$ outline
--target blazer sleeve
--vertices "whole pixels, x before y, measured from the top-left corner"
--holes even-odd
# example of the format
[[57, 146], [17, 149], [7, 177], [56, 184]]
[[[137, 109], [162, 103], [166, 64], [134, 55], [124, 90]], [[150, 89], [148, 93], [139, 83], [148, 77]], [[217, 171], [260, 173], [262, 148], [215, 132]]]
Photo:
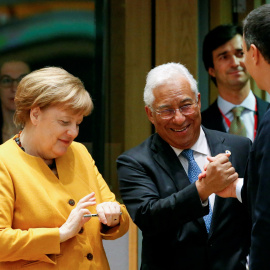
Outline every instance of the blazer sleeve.
[[[125, 206], [125, 205], [121, 204], [118, 202], [120, 204], [122, 215], [121, 214], [119, 225], [116, 226], [110, 229], [106, 228], [106, 230], [102, 230], [103, 227], [101, 225], [101, 235], [103, 239], [109, 240], [113, 240], [118, 238], [122, 236], [128, 231], [129, 225], [129, 215]], [[90, 162], [91, 162], [90, 166], [92, 166], [95, 173], [99, 191], [98, 192], [100, 193], [102, 202], [117, 202], [114, 194], [110, 189], [95, 165], [95, 163], [91, 156], [90, 157]], [[90, 179], [91, 182], [94, 179]], [[87, 155], [89, 156], [88, 152]]]
[[120, 184], [120, 190], [122, 198], [127, 207], [132, 219], [141, 230], [149, 235], [155, 235], [167, 232], [170, 228], [174, 229], [190, 221], [203, 216], [209, 212], [208, 207], [203, 207], [198, 194], [195, 184], [189, 184], [178, 192], [173, 184], [171, 188], [167, 186], [170, 190], [166, 190], [166, 184], [164, 186], [164, 190], [160, 191], [155, 182], [157, 177], [161, 181], [172, 181], [165, 172], [161, 176], [152, 163], [146, 169], [138, 160], [129, 155], [122, 154], [117, 160], [118, 175]]
[[10, 173], [6, 169], [4, 164], [0, 161], [0, 200], [1, 204], [0, 213], [0, 261], [14, 261], [22, 259], [27, 260], [38, 260], [53, 264], [55, 262], [48, 256], [44, 254], [60, 254], [60, 249], [59, 228], [30, 228], [26, 230], [12, 228], [13, 212], [14, 210], [15, 192]]

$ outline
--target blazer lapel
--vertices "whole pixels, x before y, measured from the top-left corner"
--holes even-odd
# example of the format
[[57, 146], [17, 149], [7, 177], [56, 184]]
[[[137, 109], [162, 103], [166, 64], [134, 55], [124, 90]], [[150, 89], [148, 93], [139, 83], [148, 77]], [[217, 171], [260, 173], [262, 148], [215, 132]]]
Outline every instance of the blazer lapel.
[[[203, 123], [206, 123], [207, 120], [207, 125], [205, 124], [208, 128], [219, 131], [226, 132], [226, 128], [224, 125], [223, 121], [223, 117], [221, 113], [217, 104], [217, 100], [215, 100], [213, 104], [206, 110], [207, 114], [203, 112], [202, 115]], [[216, 117], [213, 117], [214, 116]]]
[[257, 131], [258, 129], [260, 124], [266, 111], [269, 109], [270, 105], [269, 103], [265, 102], [259, 98], [255, 95], [256, 100], [257, 104], [257, 110], [258, 124]]
[[190, 184], [189, 180], [182, 165], [177, 156], [169, 144], [167, 143], [156, 133], [154, 136], [153, 141], [151, 147], [152, 151], [154, 152], [153, 157], [156, 161], [164, 170], [169, 176], [172, 180], [175, 186], [177, 191], [181, 190]]
[[[190, 185], [190, 182], [186, 173], [181, 163], [173, 150], [169, 144], [167, 143], [156, 133], [154, 136], [152, 145], [151, 146], [152, 151], [154, 151], [154, 155], [153, 156], [156, 161], [168, 174], [172, 180], [176, 188], [176, 191], [179, 191]], [[203, 217], [196, 219], [194, 222], [198, 222], [203, 229], [204, 227], [205, 233], [206, 231], [205, 224], [203, 218]]]

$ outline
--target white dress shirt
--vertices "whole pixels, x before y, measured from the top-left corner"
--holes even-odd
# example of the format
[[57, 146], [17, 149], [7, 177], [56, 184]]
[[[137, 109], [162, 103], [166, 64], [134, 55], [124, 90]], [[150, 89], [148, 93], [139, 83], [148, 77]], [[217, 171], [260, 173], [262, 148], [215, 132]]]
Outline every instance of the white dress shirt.
[[[197, 141], [191, 148], [194, 152], [193, 151], [194, 158], [201, 170], [202, 171], [204, 167], [204, 165], [209, 163], [207, 159], [207, 156], [211, 156], [210, 148], [209, 147], [203, 130], [200, 126], [200, 133], [199, 137]], [[184, 149], [178, 149], [174, 147], [171, 146], [178, 157], [187, 175], [188, 175], [188, 161], [184, 156], [180, 155], [183, 150]], [[210, 203], [213, 212], [213, 208], [215, 199], [215, 194], [211, 194], [209, 197]]]

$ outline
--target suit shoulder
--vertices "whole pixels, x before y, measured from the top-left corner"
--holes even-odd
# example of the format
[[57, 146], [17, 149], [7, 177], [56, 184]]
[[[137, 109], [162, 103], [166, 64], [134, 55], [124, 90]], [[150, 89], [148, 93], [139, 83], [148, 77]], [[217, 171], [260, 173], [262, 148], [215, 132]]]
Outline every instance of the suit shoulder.
[[223, 118], [217, 105], [217, 100], [212, 104], [205, 110], [201, 113], [201, 118], [202, 118], [201, 122], [203, 126], [209, 129], [223, 131], [221, 132], [226, 132], [226, 129], [223, 123]]
[[255, 97], [257, 101], [258, 107], [261, 108], [266, 111], [267, 110], [269, 105], [270, 105], [269, 102], [265, 101], [257, 96], [255, 94]]
[[154, 135], [152, 135], [144, 141], [138, 145], [122, 153], [119, 157], [124, 156], [136, 156], [145, 155], [147, 151], [150, 151], [151, 143], [152, 145], [153, 136]]
[[249, 138], [232, 134], [220, 131], [204, 128], [205, 133], [207, 134], [211, 134], [211, 136], [213, 136], [223, 138], [226, 140], [230, 140], [229, 141], [241, 144], [251, 144], [251, 140]]
[[209, 107], [201, 112], [202, 117], [209, 116], [209, 115], [213, 116], [213, 112], [216, 112], [218, 110], [217, 101], [216, 99]]

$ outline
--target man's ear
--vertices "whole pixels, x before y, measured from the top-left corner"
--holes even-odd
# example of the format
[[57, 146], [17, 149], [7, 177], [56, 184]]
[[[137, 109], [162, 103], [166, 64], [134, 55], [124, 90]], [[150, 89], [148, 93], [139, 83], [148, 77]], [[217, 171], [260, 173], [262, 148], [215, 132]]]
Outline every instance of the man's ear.
[[199, 92], [197, 98], [198, 100], [197, 102], [199, 107], [201, 110], [201, 96]]
[[215, 69], [213, 67], [209, 67], [208, 70], [209, 75], [213, 77], [217, 77], [215, 75]]
[[154, 124], [154, 120], [153, 113], [149, 107], [147, 106], [145, 106], [145, 110], [148, 117], [148, 118], [152, 124]]
[[254, 64], [258, 65], [256, 64], [258, 64], [260, 60], [261, 54], [260, 52], [256, 46], [257, 45], [251, 44], [250, 48], [251, 52], [252, 60], [253, 58]]
[[40, 107], [35, 107], [31, 109], [30, 112], [30, 121], [31, 121], [33, 125], [37, 125], [39, 120], [39, 117], [41, 113]]

